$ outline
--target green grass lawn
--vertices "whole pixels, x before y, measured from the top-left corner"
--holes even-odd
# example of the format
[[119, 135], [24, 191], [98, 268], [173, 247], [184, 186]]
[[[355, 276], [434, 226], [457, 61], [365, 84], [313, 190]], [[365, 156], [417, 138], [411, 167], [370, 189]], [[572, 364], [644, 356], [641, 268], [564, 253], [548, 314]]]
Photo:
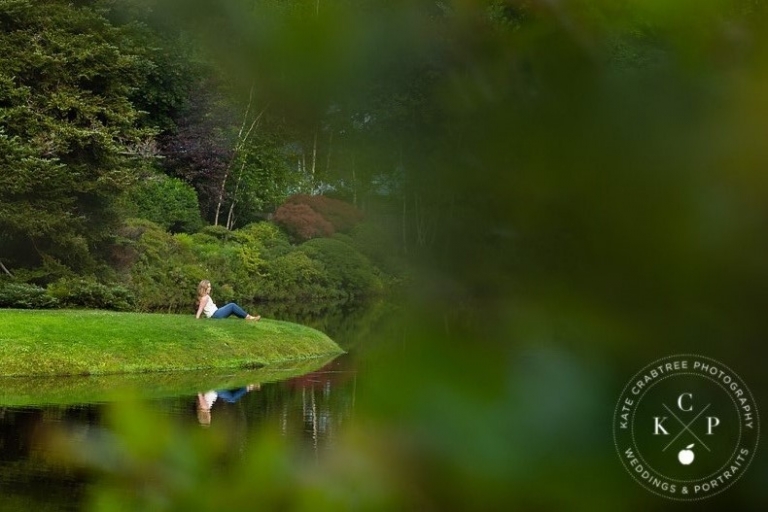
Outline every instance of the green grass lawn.
[[233, 319], [219, 320], [195, 319], [193, 315], [142, 314], [84, 310], [31, 311], [27, 310], [0, 310], [0, 377], [33, 376], [95, 375], [233, 368], [256, 368], [277, 363], [323, 357], [341, 353], [342, 349], [322, 332], [297, 324], [267, 319], [256, 322]]

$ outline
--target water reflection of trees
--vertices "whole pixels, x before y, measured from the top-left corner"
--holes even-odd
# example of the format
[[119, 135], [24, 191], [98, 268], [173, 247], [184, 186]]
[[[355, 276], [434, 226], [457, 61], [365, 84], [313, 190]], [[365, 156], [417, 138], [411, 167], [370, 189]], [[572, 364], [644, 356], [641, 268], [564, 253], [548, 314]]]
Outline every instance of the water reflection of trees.
[[[311, 446], [316, 454], [321, 446], [332, 445], [335, 438], [345, 423], [353, 416], [357, 375], [354, 370], [344, 368], [344, 362], [334, 362], [318, 371], [292, 380], [287, 383], [289, 387], [293, 387], [295, 392], [300, 390], [302, 425], [303, 436], [311, 442]], [[283, 402], [283, 420], [280, 428], [284, 435], [289, 435], [289, 429], [292, 424], [288, 421], [291, 411], [288, 403]]]
[[214, 423], [216, 414], [226, 408], [241, 410], [253, 434], [257, 435], [259, 429], [275, 428], [288, 440], [316, 453], [332, 444], [342, 426], [353, 416], [357, 375], [353, 368], [349, 358], [339, 358], [317, 371], [290, 380], [262, 385], [261, 390], [252, 392], [236, 404], [223, 404], [213, 407]]
[[61, 425], [76, 422], [87, 427], [98, 415], [96, 407], [37, 407], [33, 408], [0, 408], [0, 510], [34, 510], [41, 512], [48, 510], [78, 510], [84, 497], [86, 480], [85, 474], [72, 468], [63, 467], [47, 458], [42, 447], [42, 440], [51, 425]]
[[[108, 459], [115, 446], [106, 446], [115, 439], [103, 434], [113, 428], [108, 419], [110, 404], [90, 405], [0, 409], [0, 491], [3, 497], [3, 505], [17, 503], [16, 510], [79, 510], [86, 497], [88, 483], [94, 479], [93, 468], [75, 458], [62, 458], [51, 450], [50, 439], [62, 435], [66, 437], [73, 453], [101, 453]], [[354, 414], [357, 375], [351, 357], [343, 357], [314, 372], [286, 381], [267, 383], [245, 395], [236, 403], [216, 402], [212, 408], [213, 422], [204, 434], [215, 437], [224, 451], [217, 460], [221, 465], [240, 459], [265, 430], [277, 430], [283, 438], [310, 458], [319, 461], [324, 451], [332, 446], [344, 425]], [[192, 428], [196, 422], [194, 397], [184, 397], [146, 401], [142, 405], [163, 421]]]

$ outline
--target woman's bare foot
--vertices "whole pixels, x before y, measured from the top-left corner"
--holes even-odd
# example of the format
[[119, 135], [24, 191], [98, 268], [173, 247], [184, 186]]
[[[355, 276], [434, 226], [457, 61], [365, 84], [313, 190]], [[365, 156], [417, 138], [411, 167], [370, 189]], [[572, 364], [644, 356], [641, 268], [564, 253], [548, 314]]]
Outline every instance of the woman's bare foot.
[[246, 318], [246, 320], [257, 321], [261, 319], [260, 315], [253, 316], [249, 315]]

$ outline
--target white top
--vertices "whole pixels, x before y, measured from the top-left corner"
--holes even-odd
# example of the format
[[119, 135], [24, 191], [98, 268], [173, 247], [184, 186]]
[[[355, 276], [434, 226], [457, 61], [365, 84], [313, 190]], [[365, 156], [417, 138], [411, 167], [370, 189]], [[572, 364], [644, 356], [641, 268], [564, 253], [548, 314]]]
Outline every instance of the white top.
[[216, 391], [209, 391], [204, 394], [204, 399], [206, 403], [208, 406], [208, 410], [211, 410], [210, 409], [216, 400], [218, 395]]
[[218, 309], [216, 305], [210, 297], [211, 296], [205, 295], [202, 300], [206, 301], [204, 306], [203, 311], [207, 318], [210, 318], [216, 311]]

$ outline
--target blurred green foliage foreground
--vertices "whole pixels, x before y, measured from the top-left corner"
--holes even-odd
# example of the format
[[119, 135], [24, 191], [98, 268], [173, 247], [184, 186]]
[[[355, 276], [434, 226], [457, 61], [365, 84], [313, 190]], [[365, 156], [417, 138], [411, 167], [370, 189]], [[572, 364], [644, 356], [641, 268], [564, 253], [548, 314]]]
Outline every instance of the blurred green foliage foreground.
[[[162, 425], [147, 426], [140, 415], [118, 410], [115, 426], [128, 451], [119, 464], [101, 464], [113, 477], [96, 490], [96, 509], [191, 510], [225, 509], [328, 510], [678, 510], [677, 505], [645, 492], [620, 468], [610, 435], [610, 418], [623, 381], [648, 362], [670, 353], [695, 352], [719, 359], [741, 374], [761, 404], [766, 396], [764, 308], [768, 298], [768, 31], [765, 3], [746, 0], [508, 1], [184, 1], [157, 4], [156, 15], [195, 33], [236, 82], [255, 83], [268, 101], [290, 107], [295, 123], [314, 123], [330, 110], [355, 120], [366, 155], [407, 199], [405, 217], [416, 220], [418, 243], [408, 248], [417, 268], [417, 282], [401, 317], [370, 339], [354, 427], [319, 462], [300, 463], [280, 439], [266, 432], [237, 462], [222, 468], [216, 464], [216, 446], [194, 451], [196, 434], [170, 435]], [[697, 504], [697, 510], [765, 510], [768, 468], [763, 450], [741, 480], [724, 494]]]

